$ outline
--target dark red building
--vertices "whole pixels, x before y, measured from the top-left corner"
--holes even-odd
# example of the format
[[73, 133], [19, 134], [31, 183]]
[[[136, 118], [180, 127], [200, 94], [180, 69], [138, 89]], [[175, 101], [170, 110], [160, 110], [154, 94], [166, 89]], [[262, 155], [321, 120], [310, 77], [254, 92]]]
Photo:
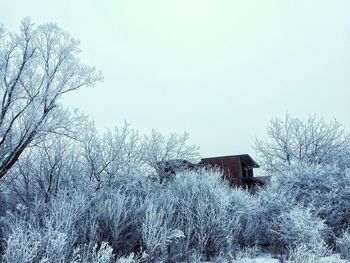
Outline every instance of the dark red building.
[[201, 159], [200, 165], [208, 167], [212, 167], [218, 169], [222, 172], [225, 179], [229, 181], [231, 186], [238, 186], [251, 188], [255, 186], [260, 186], [265, 184], [266, 178], [260, 177], [254, 177], [253, 169], [261, 167], [247, 154], [243, 154], [239, 155], [235, 155], [215, 157], [205, 158]]

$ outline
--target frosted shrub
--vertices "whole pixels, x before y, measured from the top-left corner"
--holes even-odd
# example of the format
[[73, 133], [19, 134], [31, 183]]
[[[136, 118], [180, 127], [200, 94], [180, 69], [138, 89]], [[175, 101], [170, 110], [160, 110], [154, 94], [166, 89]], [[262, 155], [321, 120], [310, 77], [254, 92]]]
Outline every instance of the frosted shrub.
[[47, 240], [43, 236], [42, 243], [42, 248], [45, 254], [45, 258], [49, 262], [57, 262], [64, 261], [66, 257], [65, 256], [68, 250], [68, 238], [67, 234], [59, 232], [58, 230], [52, 229], [46, 229]]
[[266, 214], [267, 218], [277, 216], [282, 210], [287, 211], [293, 206], [299, 204], [305, 207], [310, 207], [312, 213], [323, 219], [333, 233], [329, 233], [327, 237], [327, 242], [333, 243], [333, 236], [340, 236], [344, 229], [350, 226], [350, 176], [345, 174], [345, 172], [335, 167], [331, 166], [309, 165], [307, 166], [299, 164], [290, 166], [288, 170], [280, 173], [276, 175], [270, 185], [259, 193], [263, 201], [261, 205], [273, 215]]
[[33, 262], [39, 258], [41, 247], [41, 235], [39, 229], [29, 225], [22, 221], [22, 222], [19, 221], [11, 226], [12, 233], [7, 237], [6, 242], [6, 249], [3, 256], [4, 262], [21, 263], [29, 263]]
[[79, 227], [82, 216], [86, 211], [88, 202], [85, 195], [81, 193], [67, 193], [63, 191], [57, 196], [52, 198], [48, 204], [38, 200], [34, 202], [32, 206], [28, 207], [19, 204], [17, 208], [14, 212], [8, 212], [2, 220], [4, 231], [6, 246], [4, 258], [9, 262], [13, 262], [15, 255], [22, 255], [18, 258], [25, 258], [34, 262], [41, 260], [45, 260], [49, 262], [59, 262], [70, 258], [79, 237]]
[[72, 254], [75, 244], [80, 241], [79, 239], [80, 233], [81, 224], [82, 219], [85, 214], [89, 208], [89, 197], [80, 191], [79, 192], [71, 193], [63, 191], [51, 200], [48, 206], [47, 215], [45, 215], [43, 222], [47, 232], [51, 231], [55, 237], [57, 231], [63, 234], [66, 238], [67, 247], [62, 251], [62, 256], [68, 257]]
[[184, 237], [182, 230], [175, 229], [174, 224], [172, 217], [174, 212], [173, 208], [169, 205], [165, 211], [164, 207], [160, 207], [154, 204], [153, 205], [153, 201], [148, 201], [145, 212], [145, 217], [142, 224], [141, 229], [142, 235], [142, 239], [151, 258], [160, 258], [166, 251], [168, 244]]
[[139, 243], [141, 238], [139, 228], [139, 222], [141, 219], [141, 211], [143, 202], [138, 194], [132, 195], [120, 189], [108, 188], [107, 187], [95, 195], [91, 202], [91, 207], [86, 219], [85, 232], [85, 237], [86, 241], [94, 242], [107, 241], [115, 251], [118, 251], [124, 253], [130, 253]]
[[69, 263], [83, 263], [87, 262], [96, 263], [114, 263], [115, 261], [115, 255], [113, 254], [113, 250], [111, 246], [106, 242], [103, 241], [100, 245], [96, 244], [91, 247], [90, 247], [86, 245], [81, 245], [76, 248], [73, 253], [72, 259]]
[[97, 232], [99, 235], [99, 240], [108, 240], [112, 246], [116, 248], [120, 237], [121, 233], [127, 225], [129, 220], [128, 216], [127, 205], [130, 205], [130, 209], [132, 206], [132, 201], [130, 201], [128, 197], [121, 193], [117, 191], [116, 192], [102, 193], [98, 199], [94, 201], [96, 205], [95, 208], [98, 210], [92, 215], [96, 218], [98, 227]]
[[306, 209], [296, 206], [288, 212], [284, 212], [275, 218], [270, 226], [270, 230], [272, 237], [272, 244], [276, 252], [282, 252], [286, 249], [295, 248], [299, 245], [303, 245], [307, 247], [309, 251], [319, 255], [323, 253], [325, 247], [323, 237], [326, 227], [324, 223], [320, 218], [313, 216], [309, 209]]
[[340, 253], [342, 257], [348, 260], [350, 260], [350, 234], [347, 230], [347, 232], [344, 232], [342, 236], [336, 240], [336, 247], [337, 249]]
[[18, 209], [17, 213], [7, 213], [6, 217], [3, 220], [6, 227], [5, 229], [6, 234], [5, 238], [6, 242], [6, 247], [4, 257], [5, 262], [37, 262], [41, 260], [52, 262], [60, 262], [65, 260], [68, 236], [57, 229], [52, 228], [52, 225], [46, 222], [42, 226], [35, 216], [29, 212], [27, 208], [20, 206]]
[[177, 174], [174, 181], [168, 185], [168, 203], [172, 203], [175, 211], [174, 216], [174, 220], [177, 227], [184, 233], [184, 237], [178, 245], [176, 250], [182, 252], [182, 256], [187, 257], [194, 255], [198, 260], [203, 256], [208, 259], [220, 253], [224, 253], [232, 250], [237, 241], [240, 227], [239, 217], [240, 213], [230, 213], [235, 210], [229, 208], [234, 205], [231, 198], [232, 190], [225, 182], [222, 181], [220, 174], [210, 171], [200, 171], [196, 173], [192, 172], [188, 172], [181, 174]]
[[247, 191], [239, 189], [232, 189], [230, 192], [230, 203], [227, 209], [229, 219], [230, 218], [237, 218], [238, 222], [232, 221], [230, 222], [234, 224], [230, 226], [236, 230], [233, 232], [237, 233], [237, 240], [240, 247], [250, 247], [256, 245], [259, 241], [261, 235], [262, 229], [262, 223], [264, 220], [263, 215], [263, 211], [260, 203], [257, 197], [252, 195]]
[[292, 208], [293, 204], [280, 190], [279, 188], [273, 188], [270, 184], [268, 187], [260, 189], [254, 196], [258, 201], [259, 206], [258, 210], [260, 213], [257, 218], [261, 220], [255, 220], [255, 224], [259, 226], [258, 230], [256, 233], [256, 242], [260, 245], [270, 245], [273, 243], [271, 233], [269, 229], [276, 217], [283, 213], [288, 211]]

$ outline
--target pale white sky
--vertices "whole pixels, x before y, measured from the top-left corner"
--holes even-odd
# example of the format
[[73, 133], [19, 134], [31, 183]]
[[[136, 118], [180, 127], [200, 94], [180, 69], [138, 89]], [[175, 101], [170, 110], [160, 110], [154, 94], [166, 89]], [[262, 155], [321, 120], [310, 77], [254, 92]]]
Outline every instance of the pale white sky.
[[9, 30], [16, 31], [23, 17], [30, 16], [34, 23], [54, 22], [77, 38], [81, 40], [82, 58], [86, 63], [94, 65], [103, 72], [106, 81], [90, 89], [84, 89], [74, 94], [70, 94], [63, 100], [66, 105], [79, 108], [94, 117], [99, 128], [119, 126], [126, 120], [135, 128], [146, 134], [153, 128], [163, 133], [187, 131], [191, 134], [191, 142], [200, 145], [202, 156], [209, 156], [248, 153], [254, 158], [255, 154], [252, 148], [255, 136], [263, 136], [271, 118], [275, 116], [282, 116], [288, 111], [292, 116], [305, 117], [312, 112], [329, 119], [335, 118], [350, 128], [350, 0], [147, 0], [30, 0], [0, 0], [0, 20]]

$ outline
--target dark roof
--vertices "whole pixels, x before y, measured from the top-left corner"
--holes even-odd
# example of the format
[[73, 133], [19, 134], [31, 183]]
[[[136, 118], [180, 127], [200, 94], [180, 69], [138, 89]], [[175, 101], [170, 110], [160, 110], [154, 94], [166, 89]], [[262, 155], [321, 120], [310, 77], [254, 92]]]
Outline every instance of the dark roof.
[[242, 163], [253, 168], [259, 168], [260, 166], [247, 154], [242, 154], [238, 155], [234, 155], [224, 156], [213, 157], [203, 158], [200, 160], [204, 161], [216, 160], [229, 159], [238, 158], [240, 159]]

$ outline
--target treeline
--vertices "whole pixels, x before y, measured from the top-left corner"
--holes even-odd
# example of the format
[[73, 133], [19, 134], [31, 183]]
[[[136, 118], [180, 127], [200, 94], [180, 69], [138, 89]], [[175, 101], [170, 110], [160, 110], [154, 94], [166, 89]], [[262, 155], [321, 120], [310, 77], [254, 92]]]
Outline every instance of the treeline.
[[101, 135], [95, 129], [93, 123], [85, 120], [76, 127], [75, 135], [70, 137], [52, 134], [26, 150], [21, 157], [1, 181], [1, 210], [2, 261], [7, 262], [162, 262], [237, 261], [249, 250], [252, 257], [262, 247], [282, 260], [290, 262], [319, 262], [320, 258], [336, 251], [341, 253], [344, 258], [349, 258], [350, 235], [348, 231], [350, 223], [350, 176], [345, 172], [346, 161], [334, 163], [293, 162], [273, 171], [266, 171], [272, 178], [270, 183], [253, 194], [249, 190], [230, 188], [219, 171], [211, 170], [186, 171], [171, 177], [162, 175], [162, 161], [172, 159], [198, 159], [198, 148], [188, 144], [188, 136], [175, 134], [165, 137], [154, 130], [150, 136], [141, 136], [127, 125]]
[[322, 257], [335, 250], [341, 252], [344, 257], [348, 257], [350, 235], [347, 231], [350, 223], [350, 177], [340, 170], [333, 167], [295, 165], [285, 172], [275, 176], [274, 180], [266, 187], [258, 190], [254, 195], [244, 189], [232, 189], [223, 181], [220, 173], [213, 171], [186, 172], [179, 174], [163, 185], [150, 179], [143, 173], [119, 173], [101, 184], [94, 180], [90, 181], [84, 171], [62, 174], [58, 189], [48, 197], [39, 187], [32, 189], [33, 196], [24, 202], [17, 198], [17, 194], [9, 189], [7, 199], [8, 209], [1, 221], [3, 241], [2, 248], [4, 262], [123, 262], [123, 257], [129, 257], [130, 262], [195, 262], [210, 260], [221, 260], [234, 261], [245, 251], [261, 247], [268, 248], [275, 256], [290, 262], [316, 262]]

